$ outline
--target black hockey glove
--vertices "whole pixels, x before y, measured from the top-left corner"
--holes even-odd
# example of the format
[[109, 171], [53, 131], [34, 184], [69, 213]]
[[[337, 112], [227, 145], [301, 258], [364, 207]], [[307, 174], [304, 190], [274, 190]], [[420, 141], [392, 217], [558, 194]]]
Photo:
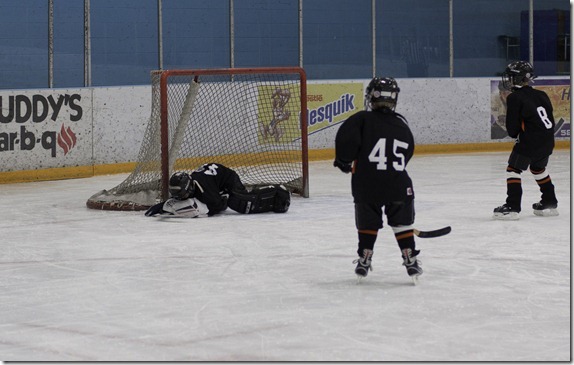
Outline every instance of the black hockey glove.
[[151, 207], [145, 212], [145, 216], [154, 216], [156, 215], [164, 212], [163, 207], [165, 202], [161, 202]]
[[347, 174], [351, 172], [352, 172], [352, 163], [349, 163], [343, 162], [337, 159], [334, 160], [333, 166], [338, 168], [343, 172]]

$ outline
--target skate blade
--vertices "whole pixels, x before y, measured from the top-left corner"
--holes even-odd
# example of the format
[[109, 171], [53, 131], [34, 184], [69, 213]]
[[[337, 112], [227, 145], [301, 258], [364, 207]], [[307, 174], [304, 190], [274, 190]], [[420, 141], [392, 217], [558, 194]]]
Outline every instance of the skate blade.
[[366, 276], [359, 275], [357, 274], [356, 284], [360, 284], [364, 279], [365, 281]]
[[493, 219], [500, 220], [518, 220], [519, 218], [519, 213], [513, 212], [505, 214], [501, 213], [494, 213], [493, 215]]
[[559, 214], [557, 210], [558, 209], [545, 209], [543, 210], [533, 210], [534, 214], [538, 216], [542, 216], [546, 217], [553, 216], [558, 216]]
[[412, 281], [414, 286], [417, 286], [419, 283], [419, 276], [421, 275], [413, 275], [415, 276], [411, 276]]

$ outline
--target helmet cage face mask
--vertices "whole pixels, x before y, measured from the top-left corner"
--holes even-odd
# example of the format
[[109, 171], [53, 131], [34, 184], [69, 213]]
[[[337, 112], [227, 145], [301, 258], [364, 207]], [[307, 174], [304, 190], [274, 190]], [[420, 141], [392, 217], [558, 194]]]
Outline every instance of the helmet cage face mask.
[[396, 82], [393, 78], [374, 78], [369, 84], [366, 89], [365, 102], [367, 108], [374, 110], [382, 108], [386, 108], [394, 111], [397, 103], [400, 90]]
[[512, 76], [505, 72], [502, 75], [502, 82], [503, 88], [507, 90], [511, 90], [514, 84]]
[[192, 196], [195, 190], [195, 186], [192, 179], [189, 174], [182, 172], [178, 172], [173, 175], [170, 179], [169, 184], [169, 192], [171, 197], [180, 200], [186, 200]]

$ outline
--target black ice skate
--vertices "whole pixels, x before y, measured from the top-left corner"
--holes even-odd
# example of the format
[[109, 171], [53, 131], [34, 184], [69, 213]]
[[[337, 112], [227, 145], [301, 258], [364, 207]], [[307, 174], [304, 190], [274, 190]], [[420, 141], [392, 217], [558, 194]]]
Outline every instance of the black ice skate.
[[558, 216], [559, 214], [556, 208], [557, 208], [557, 203], [549, 203], [541, 201], [537, 203], [534, 203], [532, 206], [534, 214], [538, 216]]
[[419, 251], [416, 250], [414, 251], [408, 248], [400, 251], [402, 252], [403, 264], [406, 268], [408, 275], [412, 278], [414, 283], [416, 284], [419, 276], [423, 273], [422, 267], [419, 266], [419, 262], [416, 257], [418, 255]]
[[518, 220], [519, 218], [519, 213], [520, 211], [513, 208], [506, 204], [503, 205], [498, 207], [494, 209], [493, 216], [494, 219], [503, 220]]
[[371, 258], [373, 254], [373, 251], [368, 249], [364, 249], [363, 252], [363, 256], [362, 256], [352, 262], [357, 264], [357, 265], [355, 269], [355, 272], [359, 279], [366, 277], [368, 275], [368, 271], [371, 270], [372, 272], [371, 262]]

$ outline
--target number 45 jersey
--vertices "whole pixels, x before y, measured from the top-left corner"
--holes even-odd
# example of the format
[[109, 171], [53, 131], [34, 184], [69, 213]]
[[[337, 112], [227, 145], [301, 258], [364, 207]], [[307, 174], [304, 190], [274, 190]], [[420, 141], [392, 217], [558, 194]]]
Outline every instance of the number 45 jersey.
[[415, 145], [413, 135], [404, 117], [387, 108], [370, 111], [360, 111], [350, 117], [340, 126], [335, 139], [336, 159], [346, 162], [354, 161], [352, 180], [352, 192], [355, 203], [377, 203], [383, 205], [395, 201], [402, 201], [415, 198], [411, 180], [406, 169], [408, 163], [413, 155]]

